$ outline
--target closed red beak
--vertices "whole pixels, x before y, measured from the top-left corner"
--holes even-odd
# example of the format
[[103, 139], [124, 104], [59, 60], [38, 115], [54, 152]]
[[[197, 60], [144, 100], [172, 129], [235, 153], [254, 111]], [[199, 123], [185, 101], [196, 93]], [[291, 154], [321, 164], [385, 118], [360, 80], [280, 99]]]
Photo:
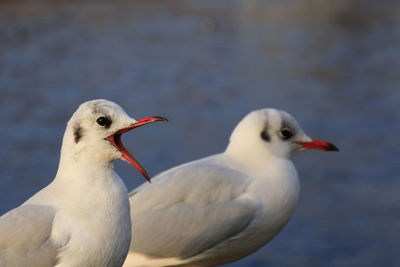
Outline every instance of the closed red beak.
[[334, 145], [325, 141], [314, 139], [313, 138], [311, 142], [298, 142], [303, 148], [310, 149], [315, 149], [327, 151], [339, 151], [339, 149]]

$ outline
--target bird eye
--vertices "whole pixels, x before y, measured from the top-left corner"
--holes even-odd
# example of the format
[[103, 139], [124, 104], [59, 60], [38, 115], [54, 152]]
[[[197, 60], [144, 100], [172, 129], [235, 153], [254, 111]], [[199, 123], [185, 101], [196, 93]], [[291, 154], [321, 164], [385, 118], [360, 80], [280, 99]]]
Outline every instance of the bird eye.
[[285, 128], [281, 129], [279, 133], [281, 137], [283, 140], [287, 140], [291, 138], [293, 135], [292, 131], [288, 128]]
[[106, 128], [109, 128], [112, 122], [111, 119], [103, 116], [101, 117], [100, 117], [96, 120], [97, 124]]

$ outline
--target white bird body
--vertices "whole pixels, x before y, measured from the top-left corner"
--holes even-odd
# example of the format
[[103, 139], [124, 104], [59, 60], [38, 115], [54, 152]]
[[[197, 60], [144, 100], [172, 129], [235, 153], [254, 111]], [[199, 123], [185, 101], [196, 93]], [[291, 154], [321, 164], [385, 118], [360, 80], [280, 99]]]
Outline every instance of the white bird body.
[[[144, 184], [130, 194], [133, 239], [124, 267], [140, 266], [213, 266], [227, 263], [245, 257], [270, 241], [288, 222], [295, 210], [298, 200], [300, 188], [297, 172], [289, 158], [293, 152], [303, 150], [302, 146], [278, 139], [274, 134], [283, 127], [292, 127], [295, 132], [296, 142], [312, 142], [312, 139], [305, 135], [291, 116], [284, 112], [271, 109], [266, 109], [251, 113], [240, 122], [232, 134], [230, 142], [225, 152], [175, 167], [156, 176], [151, 185]], [[269, 141], [264, 140], [259, 136], [262, 131], [267, 132]]]
[[[126, 187], [122, 180], [113, 170], [111, 166], [89, 170], [86, 166], [76, 165], [71, 170], [71, 174], [58, 174], [53, 182], [24, 203], [23, 206], [34, 206], [51, 207], [55, 210], [50, 237], [51, 242], [58, 247], [57, 260], [57, 266], [120, 266], [125, 258], [130, 242], [130, 238], [126, 236], [125, 231], [130, 231], [131, 223], [129, 216], [129, 204]], [[84, 179], [89, 176], [96, 179]]]
[[122, 265], [128, 251], [131, 237], [131, 230], [130, 209], [127, 189], [120, 177], [113, 171], [113, 160], [120, 158], [124, 155], [119, 146], [115, 146], [108, 139], [121, 129], [131, 128], [139, 122], [129, 117], [117, 104], [104, 100], [94, 100], [82, 104], [69, 121], [64, 135], [59, 167], [55, 178], [49, 185], [38, 192], [19, 207], [0, 217], [0, 266], [27, 267], [43, 267], [52, 266], [63, 267], [86, 266], [101, 267]]
[[[269, 169], [269, 172], [255, 172], [247, 169], [228, 155], [224, 153], [179, 166], [154, 178], [151, 185], [145, 184], [133, 192], [131, 199], [132, 211], [137, 213], [132, 215], [133, 223], [133, 242], [143, 242], [141, 238], [145, 239], [149, 242], [150, 235], [135, 230], [135, 223], [146, 223], [140, 219], [141, 212], [148, 213], [152, 210], [163, 209], [175, 206], [180, 202], [187, 205], [186, 209], [191, 209], [190, 205], [195, 205], [196, 213], [190, 222], [197, 221], [200, 225], [205, 216], [215, 216], [211, 225], [205, 224], [194, 232], [200, 234], [212, 227], [223, 236], [223, 240], [216, 240], [216, 245], [206, 249], [188, 260], [179, 258], [159, 259], [136, 253], [129, 254], [124, 266], [158, 266], [179, 265], [194, 262], [203, 265], [213, 265], [213, 262], [203, 261], [203, 259], [216, 258], [231, 261], [241, 258], [258, 249], [275, 236], [288, 222], [296, 207], [300, 188], [296, 171], [292, 163], [284, 159], [277, 159], [269, 161], [270, 165], [264, 163], [264, 169]], [[148, 189], [154, 191], [156, 186], [167, 194], [156, 194], [161, 198], [148, 199], [146, 193], [141, 196], [141, 191]], [[177, 232], [186, 230], [191, 225], [180, 224], [180, 218], [176, 216], [176, 221], [172, 222], [177, 225]], [[243, 216], [231, 229], [225, 229], [224, 221], [234, 220]], [[185, 172], [191, 172], [199, 170], [198, 176], [191, 176], [183, 177]], [[167, 232], [171, 230], [171, 225], [166, 225], [159, 230]], [[220, 172], [232, 172], [233, 176], [220, 176]], [[166, 246], [176, 246], [174, 239], [169, 239], [170, 244], [162, 244]], [[219, 176], [215, 177], [206, 173], [200, 174], [211, 170]], [[148, 202], [144, 205], [138, 205], [145, 197]], [[158, 228], [149, 227], [149, 231], [154, 231], [158, 232]], [[152, 244], [152, 249], [161, 245], [155, 244], [157, 239]], [[178, 179], [183, 188], [177, 188]], [[225, 230], [232, 231], [232, 233], [220, 233]], [[173, 196], [166, 199], [168, 192]], [[174, 194], [178, 191], [188, 194]], [[163, 179], [163, 177], [175, 177], [171, 179]], [[213, 203], [213, 207], [208, 208], [209, 203]], [[157, 236], [163, 233], [153, 233]], [[226, 246], [229, 246], [229, 250], [225, 250]], [[174, 176], [173, 172], [179, 172]], [[236, 180], [232, 184], [232, 178]], [[182, 244], [182, 250], [186, 249]], [[242, 245], [245, 240], [246, 246]], [[187, 178], [188, 181], [181, 181]]]

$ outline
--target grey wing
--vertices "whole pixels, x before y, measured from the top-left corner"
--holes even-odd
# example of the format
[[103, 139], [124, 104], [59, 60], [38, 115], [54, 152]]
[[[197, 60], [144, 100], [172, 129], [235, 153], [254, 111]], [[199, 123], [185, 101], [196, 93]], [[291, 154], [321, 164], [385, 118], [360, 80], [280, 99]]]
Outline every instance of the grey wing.
[[34, 205], [22, 205], [0, 217], [0, 266], [34, 266], [38, 266], [42, 267], [53, 266], [56, 264], [57, 248], [50, 238], [52, 226], [55, 214], [54, 208], [46, 206]]
[[244, 230], [254, 218], [257, 211], [261, 208], [258, 201], [247, 196], [245, 192], [249, 182], [245, 175], [229, 168], [223, 168], [212, 159], [198, 161], [173, 169], [156, 177], [151, 185], [145, 185], [135, 190], [131, 198], [132, 234], [132, 244], [131, 248], [135, 253], [139, 253], [154, 257], [174, 257], [187, 258], [192, 257], [225, 241]]

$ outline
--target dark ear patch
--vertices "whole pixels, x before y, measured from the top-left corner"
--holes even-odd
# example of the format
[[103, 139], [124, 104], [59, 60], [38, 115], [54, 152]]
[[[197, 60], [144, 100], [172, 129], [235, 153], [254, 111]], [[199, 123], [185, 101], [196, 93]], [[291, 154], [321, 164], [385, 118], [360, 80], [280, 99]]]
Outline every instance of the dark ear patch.
[[261, 133], [261, 137], [264, 141], [268, 142], [270, 141], [270, 137], [267, 132], [267, 130], [263, 130]]
[[82, 136], [81, 132], [81, 128], [80, 125], [76, 125], [73, 127], [73, 131], [74, 139], [75, 143], [78, 143], [80, 140]]

